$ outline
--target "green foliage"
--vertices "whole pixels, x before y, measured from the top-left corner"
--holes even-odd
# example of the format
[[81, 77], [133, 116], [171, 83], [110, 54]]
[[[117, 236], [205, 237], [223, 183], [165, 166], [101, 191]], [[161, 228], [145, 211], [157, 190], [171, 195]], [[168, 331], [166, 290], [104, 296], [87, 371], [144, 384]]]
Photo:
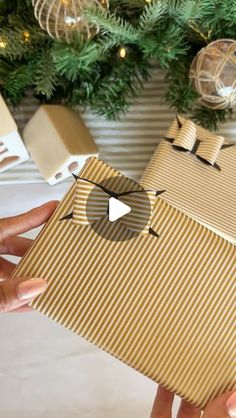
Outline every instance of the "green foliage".
[[46, 49], [46, 50], [41, 51], [41, 54], [36, 55], [35, 59], [34, 68], [33, 78], [33, 82], [35, 89], [36, 94], [44, 96], [48, 101], [51, 97], [55, 89], [58, 82], [59, 77], [55, 66], [53, 60], [52, 54], [50, 53], [51, 51]]
[[13, 104], [16, 105], [24, 96], [25, 89], [30, 85], [30, 81], [32, 80], [33, 76], [33, 64], [31, 63], [29, 64], [23, 64], [19, 65], [13, 69], [12, 70], [6, 78], [4, 88], [7, 95]]
[[[46, 41], [47, 43], [47, 38], [43, 32], [38, 33], [38, 30], [27, 27], [22, 25], [21, 27], [17, 27], [14, 29], [6, 27], [5, 29], [0, 29], [0, 40], [6, 43], [6, 48], [0, 48], [0, 57], [8, 58], [11, 62], [15, 62], [20, 59], [24, 57], [30, 60], [35, 53], [38, 47], [40, 50]], [[30, 34], [30, 43], [27, 39], [25, 34]]]
[[164, 1], [162, 2], [158, 0], [153, 0], [153, 2], [149, 4], [145, 7], [143, 12], [140, 17], [139, 22], [139, 32], [147, 34], [157, 30], [159, 25], [160, 21], [164, 16], [163, 16], [166, 10], [166, 5]]
[[193, 0], [179, 0], [181, 1], [175, 0], [170, 0], [169, 5], [169, 11], [172, 17], [174, 17], [176, 21], [177, 21], [182, 24], [186, 25], [191, 21], [202, 18], [203, 13], [202, 12], [202, 2]]
[[[113, 58], [117, 65], [112, 65], [108, 70], [104, 76], [101, 71], [101, 76], [98, 83], [95, 84], [92, 93], [89, 98], [90, 107], [99, 114], [102, 115], [106, 114], [108, 119], [113, 119], [126, 111], [130, 103], [131, 98], [136, 97], [141, 90], [143, 85], [143, 80], [146, 80], [149, 76], [148, 68], [145, 61], [142, 61], [142, 56], [136, 52], [133, 57], [133, 59], [127, 60], [121, 60], [117, 57]], [[137, 64], [136, 60], [138, 57], [139, 59]], [[128, 53], [132, 54], [131, 51]]]
[[[144, 38], [144, 42], [139, 46], [143, 51], [144, 55], [147, 59], [152, 58], [159, 62], [160, 66], [166, 68], [173, 66], [173, 62], [177, 60], [181, 61], [182, 57], [187, 53], [188, 47], [187, 43], [185, 41], [184, 34], [181, 28], [176, 28], [172, 22], [167, 23], [163, 22], [156, 31], [156, 36]], [[156, 38], [158, 36], [159, 41], [157, 43]]]
[[175, 67], [171, 66], [167, 73], [168, 89], [166, 95], [166, 99], [171, 105], [171, 107], [176, 108], [178, 112], [183, 113], [191, 112], [191, 111], [198, 96], [192, 88], [189, 82], [188, 73], [189, 75], [189, 69], [192, 57], [190, 56], [187, 58], [183, 59], [179, 65]]
[[137, 39], [137, 33], [135, 30], [128, 22], [104, 9], [91, 8], [84, 13], [89, 23], [99, 26], [101, 34], [105, 34], [110, 33], [114, 37], [118, 38], [118, 40], [126, 42], [135, 42]]
[[231, 118], [232, 114], [232, 110], [230, 109], [224, 109], [215, 111], [215, 110], [207, 108], [203, 106], [201, 107], [199, 106], [194, 109], [192, 117], [194, 121], [198, 123], [201, 122], [201, 124], [209, 129], [213, 130], [217, 130], [218, 125], [224, 123], [226, 120]]
[[60, 42], [55, 42], [52, 51], [53, 61], [56, 69], [60, 75], [64, 76], [70, 81], [74, 82], [80, 76], [85, 74], [90, 73], [92, 64], [98, 61], [101, 57], [101, 49], [96, 44], [92, 42], [88, 42], [84, 43], [78, 40], [74, 43], [68, 44]]
[[[109, 10], [92, 7], [82, 13], [89, 23], [99, 28], [99, 33], [88, 41], [76, 34], [70, 44], [50, 38], [40, 27], [34, 16], [31, 0], [0, 0], [0, 91], [14, 104], [19, 103], [24, 96], [26, 89], [31, 88], [42, 102], [63, 103], [73, 106], [80, 105], [91, 108], [95, 112], [108, 118], [118, 118], [142, 89], [143, 81], [148, 79], [150, 75], [151, 62], [157, 62], [161, 67], [166, 69], [167, 85], [166, 101], [179, 112], [189, 114], [198, 122], [207, 127], [214, 129], [231, 116], [231, 110], [214, 110], [200, 106], [197, 93], [193, 91], [189, 81], [189, 69], [193, 58], [200, 49], [213, 40], [221, 38], [235, 38], [236, 30], [236, 2], [230, 0], [110, 0]], [[120, 47], [126, 48], [126, 55], [123, 59], [119, 54]]]

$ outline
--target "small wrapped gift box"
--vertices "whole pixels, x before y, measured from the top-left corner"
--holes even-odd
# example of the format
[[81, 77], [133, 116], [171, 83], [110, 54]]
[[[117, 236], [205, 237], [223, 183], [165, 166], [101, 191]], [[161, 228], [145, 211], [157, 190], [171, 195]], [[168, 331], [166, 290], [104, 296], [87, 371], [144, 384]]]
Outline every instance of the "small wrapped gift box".
[[145, 185], [152, 188], [162, 188], [166, 190], [163, 198], [169, 203], [205, 225], [235, 244], [236, 240], [236, 144], [229, 143], [222, 137], [210, 132], [188, 120], [177, 116], [170, 128], [157, 148], [144, 174]]
[[[234, 333], [235, 327], [234, 310], [236, 249], [233, 245], [163, 200], [158, 194], [164, 191], [147, 188], [143, 178], [139, 184], [126, 177], [95, 157], [91, 157], [75, 180], [73, 185], [16, 270], [14, 274], [22, 277], [44, 277], [48, 282], [47, 291], [32, 302], [32, 307], [58, 322], [182, 397], [193, 404], [202, 407], [219, 394], [236, 387]], [[110, 220], [110, 199], [115, 199], [130, 207], [130, 212], [114, 221]]]

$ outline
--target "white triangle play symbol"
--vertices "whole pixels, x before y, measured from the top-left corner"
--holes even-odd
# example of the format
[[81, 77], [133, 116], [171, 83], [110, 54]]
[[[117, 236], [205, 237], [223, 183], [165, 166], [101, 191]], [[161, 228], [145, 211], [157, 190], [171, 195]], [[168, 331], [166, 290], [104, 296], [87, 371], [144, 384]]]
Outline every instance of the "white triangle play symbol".
[[110, 197], [109, 200], [109, 221], [113, 222], [122, 217], [131, 211], [131, 208], [127, 205], [124, 203], [113, 197]]

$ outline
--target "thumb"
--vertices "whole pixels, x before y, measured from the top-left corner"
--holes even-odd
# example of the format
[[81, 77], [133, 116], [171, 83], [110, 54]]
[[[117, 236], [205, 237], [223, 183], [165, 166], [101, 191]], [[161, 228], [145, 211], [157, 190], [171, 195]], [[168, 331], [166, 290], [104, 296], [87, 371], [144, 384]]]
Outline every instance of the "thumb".
[[202, 418], [236, 418], [236, 392], [229, 392], [219, 396], [219, 397], [214, 400], [206, 407], [202, 416]]
[[32, 299], [41, 293], [45, 290], [47, 286], [47, 282], [40, 278], [26, 279], [28, 278], [14, 278], [1, 282], [0, 283], [0, 312], [8, 312], [16, 309], [28, 303]]

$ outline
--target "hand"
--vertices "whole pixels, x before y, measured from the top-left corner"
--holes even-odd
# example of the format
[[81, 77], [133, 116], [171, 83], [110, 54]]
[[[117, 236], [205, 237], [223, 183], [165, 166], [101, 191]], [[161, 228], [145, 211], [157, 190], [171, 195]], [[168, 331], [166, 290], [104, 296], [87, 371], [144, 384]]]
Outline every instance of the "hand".
[[[17, 236], [43, 224], [48, 220], [56, 208], [58, 202], [52, 201], [23, 214], [15, 217], [0, 219], [0, 254], [5, 255], [12, 255], [22, 257], [29, 248], [32, 243], [32, 240], [22, 237]], [[16, 266], [2, 257], [0, 257], [0, 312], [19, 311], [24, 311], [31, 310], [27, 304], [36, 296], [44, 291], [47, 285], [46, 281], [40, 278], [29, 279], [17, 277], [11, 279], [10, 277]]]
[[[176, 418], [200, 418], [198, 417], [207, 418], [236, 418], [236, 392], [227, 392], [229, 393], [222, 394], [208, 405], [207, 406], [202, 414], [201, 409], [190, 404], [183, 400], [182, 401]], [[174, 396], [174, 394], [160, 386], [158, 388], [156, 397], [153, 406], [150, 418], [172, 418], [172, 407]]]

